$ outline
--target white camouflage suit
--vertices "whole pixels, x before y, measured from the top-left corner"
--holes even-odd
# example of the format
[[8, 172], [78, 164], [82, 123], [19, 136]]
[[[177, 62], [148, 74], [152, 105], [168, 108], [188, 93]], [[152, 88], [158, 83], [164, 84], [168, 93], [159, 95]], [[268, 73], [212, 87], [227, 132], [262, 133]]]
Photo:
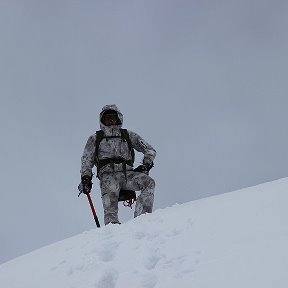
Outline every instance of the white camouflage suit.
[[[118, 217], [118, 198], [120, 189], [132, 190], [141, 192], [136, 201], [136, 205], [134, 215], [136, 217], [144, 213], [151, 213], [153, 206], [155, 182], [150, 176], [144, 173], [133, 171], [133, 167], [126, 164], [126, 178], [124, 173], [122, 163], [118, 164], [114, 164], [114, 167], [108, 164], [101, 168], [98, 175], [100, 181], [101, 195], [104, 211], [104, 222], [106, 226], [109, 223], [120, 223]], [[81, 176], [92, 176], [92, 169], [95, 164], [95, 157], [97, 156], [99, 160], [110, 158], [121, 158], [127, 160], [133, 160], [127, 142], [122, 137], [110, 138], [103, 138], [99, 145], [99, 151], [95, 151], [96, 147], [96, 133], [89, 137], [84, 150], [81, 160]], [[121, 136], [120, 128], [122, 128], [123, 120], [123, 116], [116, 105], [106, 105], [100, 114], [100, 127], [104, 132], [106, 136]], [[154, 160], [156, 153], [155, 149], [136, 133], [128, 130], [129, 135], [134, 149], [144, 154], [143, 164], [151, 164]], [[121, 121], [121, 125], [106, 126], [101, 122], [102, 114], [108, 110], [113, 110], [117, 111], [118, 117]]]

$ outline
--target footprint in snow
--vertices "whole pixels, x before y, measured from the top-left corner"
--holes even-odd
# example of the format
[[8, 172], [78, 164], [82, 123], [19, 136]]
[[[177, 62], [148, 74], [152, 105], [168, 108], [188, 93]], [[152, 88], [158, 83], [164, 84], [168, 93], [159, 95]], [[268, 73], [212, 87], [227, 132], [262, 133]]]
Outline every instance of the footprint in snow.
[[114, 269], [109, 269], [111, 270], [106, 270], [103, 274], [100, 279], [95, 285], [94, 287], [97, 288], [114, 288], [116, 287], [116, 283], [118, 279], [119, 274], [117, 273], [119, 272]]
[[156, 254], [157, 255], [151, 255], [145, 259], [144, 264], [144, 265], [147, 270], [151, 270], [154, 269], [158, 262], [162, 257]]
[[100, 258], [103, 262], [107, 262], [112, 261], [115, 257], [117, 253], [118, 249], [118, 248], [120, 244], [119, 242], [109, 242], [105, 244], [103, 248], [98, 252], [100, 254], [98, 254]]

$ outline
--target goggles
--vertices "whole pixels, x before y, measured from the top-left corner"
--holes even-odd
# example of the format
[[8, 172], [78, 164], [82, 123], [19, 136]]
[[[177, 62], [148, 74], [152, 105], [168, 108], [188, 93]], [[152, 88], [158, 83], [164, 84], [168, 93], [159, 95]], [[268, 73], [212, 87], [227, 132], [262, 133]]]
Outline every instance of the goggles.
[[107, 126], [118, 125], [120, 121], [118, 117], [117, 113], [106, 113], [102, 116], [102, 120], [103, 124]]

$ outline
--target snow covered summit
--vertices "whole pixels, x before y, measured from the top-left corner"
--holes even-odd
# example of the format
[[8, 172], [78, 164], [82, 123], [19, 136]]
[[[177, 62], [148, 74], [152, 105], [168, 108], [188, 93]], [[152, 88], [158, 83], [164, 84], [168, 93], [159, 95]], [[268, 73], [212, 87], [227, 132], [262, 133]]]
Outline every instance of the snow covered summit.
[[143, 215], [122, 225], [109, 225], [100, 229], [95, 229], [56, 243], [15, 259], [0, 266], [0, 287], [7, 288], [128, 288], [191, 288], [244, 288], [288, 288], [287, 268], [288, 264], [288, 208], [288, 177], [276, 181], [237, 191], [159, 210], [149, 215]]

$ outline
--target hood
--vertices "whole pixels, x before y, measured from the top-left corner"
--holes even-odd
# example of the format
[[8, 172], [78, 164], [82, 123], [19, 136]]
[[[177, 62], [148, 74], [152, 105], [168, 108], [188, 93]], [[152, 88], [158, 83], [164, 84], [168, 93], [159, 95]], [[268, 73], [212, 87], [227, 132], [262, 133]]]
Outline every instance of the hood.
[[116, 126], [116, 127], [120, 129], [122, 127], [123, 121], [123, 115], [115, 104], [110, 104], [112, 105], [107, 105], [103, 107], [99, 117], [100, 127], [104, 132], [109, 132], [110, 130], [115, 128], [115, 125], [114, 128], [106, 126], [101, 122], [101, 119], [104, 113], [108, 110], [112, 110], [116, 111], [121, 122], [121, 124]]

